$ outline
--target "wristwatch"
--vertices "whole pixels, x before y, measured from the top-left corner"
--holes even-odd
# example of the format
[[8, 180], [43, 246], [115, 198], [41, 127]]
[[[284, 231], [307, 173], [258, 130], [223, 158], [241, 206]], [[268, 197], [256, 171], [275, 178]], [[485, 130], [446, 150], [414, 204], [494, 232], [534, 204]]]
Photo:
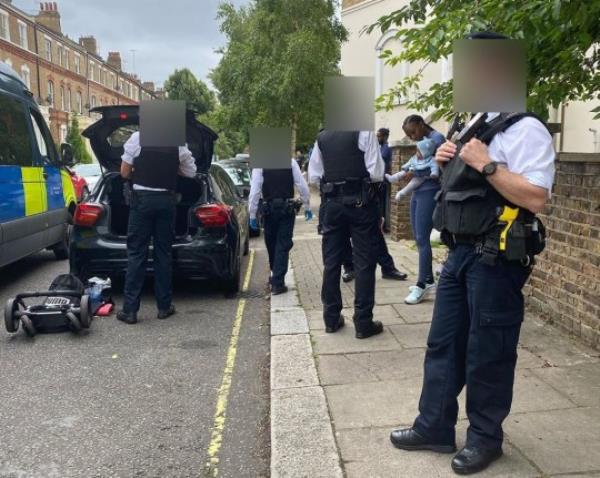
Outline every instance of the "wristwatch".
[[482, 170], [482, 174], [485, 178], [486, 177], [493, 175], [496, 171], [499, 163], [495, 161], [491, 161], [484, 166]]

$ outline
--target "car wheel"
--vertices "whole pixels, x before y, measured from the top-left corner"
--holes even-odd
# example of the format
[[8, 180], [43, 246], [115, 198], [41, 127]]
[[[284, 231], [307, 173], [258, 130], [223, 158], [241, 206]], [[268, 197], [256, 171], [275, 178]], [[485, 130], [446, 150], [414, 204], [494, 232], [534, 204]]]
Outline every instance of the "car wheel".
[[28, 337], [33, 337], [36, 335], [37, 331], [30, 318], [26, 315], [22, 315], [20, 319], [23, 326], [23, 328], [25, 332]]
[[241, 261], [240, 256], [238, 251], [235, 259], [231, 278], [224, 281], [223, 288], [227, 294], [233, 294], [239, 292], [241, 283]]
[[15, 314], [19, 307], [17, 300], [13, 298], [14, 299], [10, 299], [6, 302], [4, 315], [6, 331], [10, 333], [14, 333], [18, 331], [19, 324], [19, 320]]
[[91, 323], [91, 311], [89, 297], [88, 295], [82, 295], [80, 303], [80, 310], [79, 319], [83, 328], [89, 328]]
[[80, 320], [72, 312], [68, 312], [67, 311], [66, 316], [69, 322], [69, 328], [70, 328], [72, 332], [79, 332], [82, 328], [82, 324]]
[[72, 227], [71, 225], [67, 225], [66, 231], [62, 240], [58, 243], [51, 247], [57, 260], [65, 260], [69, 258], [69, 240]]

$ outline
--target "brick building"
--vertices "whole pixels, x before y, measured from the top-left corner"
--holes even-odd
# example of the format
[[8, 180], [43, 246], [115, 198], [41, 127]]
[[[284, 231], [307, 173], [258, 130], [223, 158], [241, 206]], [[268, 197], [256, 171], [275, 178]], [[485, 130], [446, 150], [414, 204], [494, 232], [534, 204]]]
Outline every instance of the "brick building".
[[96, 106], [116, 104], [135, 104], [142, 100], [152, 98], [156, 95], [136, 77], [123, 71], [120, 52], [109, 52], [106, 61], [99, 55], [96, 39], [92, 36], [81, 37], [77, 43], [62, 33], [60, 15], [56, 2], [43, 2], [37, 15], [31, 16], [15, 7], [10, 0], [0, 0], [0, 60], [12, 67], [21, 77], [31, 91], [47, 117], [53, 137], [57, 143], [64, 142], [71, 114], [81, 115], [80, 123], [83, 128], [93, 120], [89, 110]]

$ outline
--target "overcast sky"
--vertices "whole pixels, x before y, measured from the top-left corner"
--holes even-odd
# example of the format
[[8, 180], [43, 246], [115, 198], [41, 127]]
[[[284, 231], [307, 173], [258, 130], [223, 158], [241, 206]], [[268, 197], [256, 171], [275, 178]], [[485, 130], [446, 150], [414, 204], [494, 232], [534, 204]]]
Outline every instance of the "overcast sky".
[[[125, 71], [138, 73], [144, 81], [152, 81], [161, 86], [166, 78], [177, 68], [189, 67], [197, 77], [205, 80], [210, 69], [217, 65], [220, 56], [213, 51], [224, 44], [224, 38], [219, 31], [216, 15], [220, 0], [57, 0], [63, 32], [76, 42], [80, 36], [95, 35], [101, 55], [105, 59], [108, 51], [121, 51]], [[13, 0], [14, 5], [30, 14], [35, 14], [39, 9], [39, 0]], [[236, 5], [246, 4], [250, 0], [229, 0]], [[135, 72], [131, 50], [135, 50]]]

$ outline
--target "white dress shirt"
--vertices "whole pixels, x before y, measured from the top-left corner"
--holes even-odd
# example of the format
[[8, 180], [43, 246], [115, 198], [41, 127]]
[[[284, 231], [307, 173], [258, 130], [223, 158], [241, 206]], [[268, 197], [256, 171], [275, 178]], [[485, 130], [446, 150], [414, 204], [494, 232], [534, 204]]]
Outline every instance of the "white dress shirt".
[[[179, 146], [179, 159], [180, 163], [179, 170], [179, 175], [186, 177], [194, 177], [197, 170], [194, 157], [187, 146]], [[135, 158], [139, 156], [141, 149], [139, 138], [139, 132], [134, 132], [124, 145], [124, 152], [121, 158], [126, 164], [134, 165]], [[165, 189], [159, 188], [152, 188], [136, 184], [134, 184], [132, 189], [139, 190], [166, 191]]]
[[[250, 218], [256, 218], [259, 200], [262, 192], [263, 178], [263, 168], [256, 168], [252, 170], [250, 195], [249, 193], [248, 203]], [[302, 174], [299, 166], [296, 160], [292, 157], [291, 161], [291, 165], [294, 183], [298, 190], [306, 212], [310, 208], [310, 190]]]
[[[370, 131], [360, 131], [358, 138], [358, 148], [365, 153], [364, 156], [365, 166], [370, 176], [371, 182], [379, 182], [383, 181], [385, 169], [385, 164], [381, 155], [380, 146], [374, 133]], [[323, 157], [316, 141], [310, 157], [308, 171], [308, 175], [310, 183], [319, 183], [324, 174]]]
[[[533, 117], [525, 117], [504, 131], [495, 135], [488, 148], [488, 153], [491, 159], [499, 163], [510, 171], [521, 175], [527, 179], [529, 183], [546, 189], [550, 197], [555, 171], [555, 159], [556, 155], [550, 134], [542, 123]], [[499, 113], [488, 113], [488, 122], [495, 118]]]

